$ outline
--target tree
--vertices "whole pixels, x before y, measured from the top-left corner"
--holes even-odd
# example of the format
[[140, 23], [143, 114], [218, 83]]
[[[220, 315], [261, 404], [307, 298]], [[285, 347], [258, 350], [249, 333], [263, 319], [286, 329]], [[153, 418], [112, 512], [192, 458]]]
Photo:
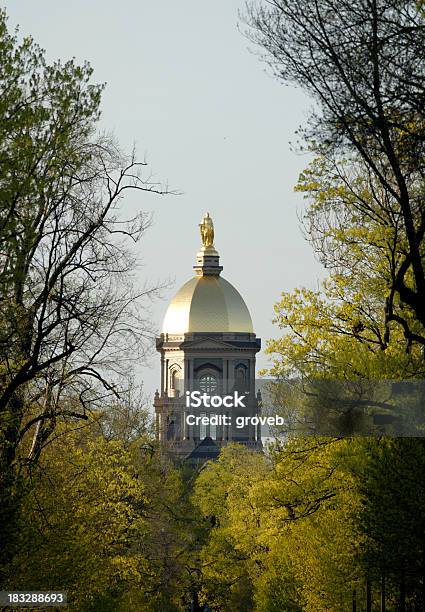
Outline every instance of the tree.
[[272, 453], [274, 466], [269, 478], [264, 484], [259, 495], [261, 505], [266, 511], [263, 521], [264, 532], [270, 543], [270, 558], [267, 569], [273, 576], [273, 568], [277, 565], [291, 568], [292, 584], [288, 584], [287, 573], [275, 578], [288, 593], [295, 589], [297, 605], [307, 612], [331, 610], [349, 610], [353, 590], [361, 591], [363, 575], [357, 557], [361, 535], [357, 529], [354, 520], [359, 508], [360, 498], [355, 481], [349, 469], [350, 463], [358, 461], [358, 448], [348, 439], [310, 438], [291, 439], [285, 446], [278, 445]]
[[200, 556], [201, 598], [215, 609], [252, 608], [253, 588], [253, 579], [261, 570], [262, 547], [258, 546], [255, 535], [261, 516], [256, 506], [255, 485], [268, 471], [263, 457], [238, 445], [227, 445], [221, 452], [217, 461], [206, 464], [195, 481], [193, 501], [212, 528]]
[[[269, 341], [267, 350], [274, 358], [269, 372], [278, 378], [272, 389], [276, 405], [286, 407], [287, 425], [297, 429], [329, 435], [348, 435], [371, 432], [373, 413], [391, 412], [400, 419], [399, 425], [412, 434], [423, 426], [420, 385], [406, 385], [403, 393], [394, 393], [390, 381], [420, 379], [425, 371], [421, 344], [405, 338], [404, 331], [394, 322], [389, 322], [386, 313], [388, 285], [393, 258], [388, 234], [377, 231], [376, 225], [357, 214], [343, 203], [347, 193], [337, 182], [332, 185], [317, 175], [312, 181], [312, 174], [303, 173], [299, 186], [312, 198], [306, 214], [310, 237], [319, 256], [328, 262], [329, 274], [316, 290], [301, 288], [283, 294], [275, 307], [275, 322], [282, 331], [282, 337]], [[396, 299], [392, 308], [409, 318], [409, 330], [418, 330], [420, 325], [411, 315], [407, 315]]]
[[[285, 294], [275, 307], [277, 324], [284, 332], [283, 336], [269, 343], [269, 349], [273, 354], [272, 374], [283, 380], [296, 376], [301, 383], [300, 393], [291, 395], [291, 406], [300, 423], [306, 412], [311, 422], [312, 406], [316, 409], [316, 415], [329, 420], [334, 404], [319, 394], [312, 405], [311, 390], [324, 381], [343, 382], [357, 394], [361, 388], [367, 390], [363, 404], [369, 408], [375, 405], [374, 396], [381, 380], [411, 380], [418, 428], [415, 435], [423, 435], [423, 400], [414, 384], [415, 379], [423, 376], [423, 358], [420, 342], [406, 341], [402, 328], [388, 321], [385, 315], [387, 281], [392, 262], [392, 227], [386, 233], [377, 231], [377, 222], [360, 214], [356, 208], [356, 197], [346, 184], [341, 184], [336, 175], [331, 182], [329, 173], [322, 171], [323, 160], [318, 159], [301, 176], [299, 187], [312, 199], [305, 215], [313, 245], [331, 270], [318, 291], [298, 290]], [[369, 439], [350, 441], [357, 450], [350, 462], [336, 461], [337, 468], [352, 485], [345, 500], [351, 507], [341, 508], [342, 495], [337, 503], [333, 520], [341, 512], [351, 529], [342, 532], [351, 540], [356, 556], [351, 565], [356, 578], [352, 586], [358, 596], [362, 582], [372, 589], [372, 601], [381, 589], [388, 604], [422, 606], [424, 525], [422, 507], [423, 442], [421, 438]], [[318, 537], [326, 543], [318, 568], [319, 576], [328, 563], [326, 548], [332, 550], [333, 541], [326, 541], [326, 511], [322, 508], [317, 511], [318, 524], [305, 526], [310, 533], [305, 544]], [[389, 384], [380, 408], [398, 405], [402, 417], [411, 410], [409, 393]], [[363, 183], [362, 196], [364, 200], [371, 198], [362, 176], [357, 174], [356, 189]], [[410, 312], [410, 330], [419, 324]], [[343, 397], [332, 400], [340, 411]], [[320, 525], [320, 536], [314, 529]], [[308, 469], [307, 478], [314, 474]], [[306, 447], [306, 458], [311, 454]], [[312, 573], [313, 582], [318, 574]], [[307, 600], [314, 601], [307, 593]]]
[[[351, 180], [348, 185], [356, 195], [353, 209], [377, 223], [377, 228], [391, 234], [394, 255], [386, 300], [385, 313], [386, 323], [397, 322], [410, 342], [425, 344], [425, 309], [424, 241], [425, 223], [424, 188], [425, 100], [425, 17], [418, 3], [414, 1], [399, 2], [395, 0], [361, 0], [354, 4], [346, 0], [323, 0], [292, 2], [288, 0], [273, 0], [264, 4], [248, 3], [247, 10], [248, 36], [265, 50], [265, 57], [279, 79], [302, 87], [315, 100], [315, 108], [303, 133], [311, 150], [326, 160], [327, 164], [340, 169], [353, 164], [360, 165], [364, 184], [368, 184], [369, 198], [362, 198]], [[405, 312], [396, 312], [395, 304], [398, 299]], [[411, 326], [412, 318], [420, 325], [419, 329]]]
[[[402, 328], [385, 315], [393, 260], [392, 230], [382, 231], [377, 222], [367, 218], [356, 210], [356, 200], [351, 190], [335, 177], [332, 183], [328, 174], [324, 177], [323, 160], [316, 160], [301, 176], [298, 188], [306, 193], [310, 201], [305, 217], [309, 237], [316, 252], [330, 271], [317, 290], [301, 288], [283, 294], [275, 307], [275, 322], [283, 332], [280, 338], [269, 341], [267, 351], [274, 356], [270, 372], [279, 381], [272, 387], [276, 405], [286, 406], [286, 418], [289, 425], [299, 431], [308, 431], [326, 435], [348, 435], [371, 432], [373, 413], [396, 411], [404, 431], [417, 432], [424, 422], [420, 395], [413, 384], [402, 395], [392, 393], [391, 380], [411, 380], [423, 376], [424, 364], [421, 344], [406, 338]], [[408, 318], [410, 331], [420, 331], [420, 323], [404, 310], [398, 300], [393, 301], [393, 310]], [[369, 192], [363, 184], [363, 199], [369, 198]], [[358, 189], [363, 179], [359, 175], [356, 180]]]
[[[424, 192], [425, 22], [422, 2], [383, 0], [291, 2], [287, 0], [272, 0], [261, 5], [249, 4], [247, 13], [248, 35], [266, 51], [266, 59], [280, 80], [301, 86], [314, 100], [315, 107], [302, 134], [315, 158], [301, 177], [297, 188], [305, 193], [310, 201], [305, 217], [308, 236], [321, 262], [329, 269], [329, 276], [316, 292], [303, 289], [284, 294], [275, 308], [276, 322], [285, 334], [268, 345], [274, 356], [271, 373], [284, 379], [295, 375], [302, 381], [341, 380], [353, 385], [378, 387], [374, 381], [384, 379], [400, 380], [422, 378], [425, 316], [424, 240], [425, 222]], [[355, 494], [347, 515], [357, 547], [354, 571], [376, 589], [386, 586], [388, 599], [402, 610], [408, 605], [423, 606], [423, 546], [424, 538], [422, 489], [417, 483], [422, 480], [423, 443], [420, 439], [403, 438], [391, 440], [358, 440], [358, 455], [344, 470]], [[388, 405], [397, 400], [403, 413], [409, 412], [408, 398], [390, 393]], [[419, 397], [420, 425], [423, 429], [423, 402]], [[326, 510], [316, 513], [325, 526]], [[321, 403], [322, 412], [329, 412], [329, 403]], [[306, 395], [301, 400], [301, 409], [305, 411]], [[327, 564], [325, 554], [318, 565]]]
[[374, 441], [366, 441], [362, 447], [366, 459], [363, 470], [357, 472], [358, 485], [363, 501], [357, 519], [359, 527], [365, 535], [361, 549], [361, 560], [370, 579], [380, 589], [384, 583], [387, 596], [398, 602], [398, 609], [406, 611], [406, 604], [419, 610], [425, 607], [425, 539], [425, 490], [423, 478], [425, 463], [425, 446], [422, 439], [394, 438], [396, 439], [382, 439], [378, 444]]
[[353, 476], [348, 469], [357, 451], [347, 440], [295, 439], [282, 448], [275, 446], [267, 459], [236, 445], [223, 449], [217, 462], [207, 464], [195, 482], [194, 501], [212, 524], [210, 536], [202, 555], [202, 575], [206, 600], [222, 610], [238, 606], [263, 612], [273, 612], [284, 609], [292, 612], [348, 609], [353, 589], [361, 586], [362, 570], [356, 560], [360, 538], [353, 519], [359, 509], [360, 499]]
[[184, 514], [183, 487], [178, 471], [161, 457], [146, 431], [128, 444], [126, 438], [105, 439], [95, 420], [90, 420], [71, 431], [63, 424], [58, 425], [54, 437], [46, 446], [37, 464], [31, 466], [19, 512], [19, 518], [15, 538], [15, 553], [4, 574], [2, 585], [10, 589], [56, 590], [60, 588], [67, 590], [71, 609], [80, 610], [177, 610], [189, 584], [185, 566], [190, 555], [191, 524], [181, 522], [179, 515]]
[[[33, 442], [28, 460], [35, 461], [59, 419], [83, 419], [105, 394], [117, 393], [115, 383], [130, 361], [141, 355], [148, 330], [143, 298], [152, 298], [156, 288], [135, 289], [132, 274], [136, 264], [136, 257], [131, 245], [138, 241], [150, 223], [148, 214], [141, 212], [128, 219], [123, 218], [120, 208], [121, 200], [128, 191], [164, 193], [161, 187], [142, 176], [144, 163], [136, 162], [135, 154], [123, 155], [112, 137], [96, 132], [103, 86], [90, 84], [92, 70], [88, 64], [79, 66], [72, 62], [48, 64], [41, 49], [29, 38], [18, 41], [17, 35], [8, 33], [6, 16], [3, 9], [0, 13], [0, 492], [0, 525], [6, 526], [17, 502], [13, 497], [17, 448], [25, 436], [33, 434]], [[0, 533], [0, 550], [6, 550], [5, 538]]]

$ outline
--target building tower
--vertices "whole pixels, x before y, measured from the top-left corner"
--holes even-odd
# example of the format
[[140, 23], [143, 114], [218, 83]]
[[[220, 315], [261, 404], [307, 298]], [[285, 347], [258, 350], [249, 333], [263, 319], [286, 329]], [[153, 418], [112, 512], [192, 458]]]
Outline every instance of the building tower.
[[[237, 290], [221, 276], [222, 267], [219, 262], [219, 255], [214, 246], [214, 226], [211, 218], [207, 212], [200, 226], [202, 246], [196, 257], [195, 276], [182, 286], [172, 300], [165, 315], [162, 332], [155, 345], [161, 356], [161, 388], [156, 392], [154, 402], [157, 439], [183, 458], [195, 453], [208, 459], [217, 455], [220, 447], [232, 441], [260, 450], [262, 446], [260, 426], [250, 423], [250, 419], [259, 414], [259, 403], [255, 391], [255, 369], [256, 353], [260, 350], [261, 341], [254, 333], [251, 318], [245, 302]], [[243, 398], [244, 407], [207, 407], [203, 404], [199, 407], [187, 406], [187, 392], [197, 391], [213, 396], [234, 396], [237, 391]], [[243, 428], [238, 417], [245, 417]]]

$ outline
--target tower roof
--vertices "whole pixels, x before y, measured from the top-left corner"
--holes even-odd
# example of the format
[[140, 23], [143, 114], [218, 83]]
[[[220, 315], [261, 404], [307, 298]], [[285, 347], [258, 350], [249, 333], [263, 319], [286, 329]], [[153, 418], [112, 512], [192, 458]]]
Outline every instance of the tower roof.
[[243, 298], [233, 285], [220, 276], [222, 268], [219, 264], [219, 255], [214, 246], [214, 226], [211, 218], [207, 212], [200, 227], [203, 245], [197, 256], [197, 262], [195, 266], [196, 276], [184, 284], [172, 299], [165, 316], [163, 326], [163, 333], [174, 334], [182, 334], [190, 332], [238, 332], [253, 333], [253, 329], [251, 317]]
[[165, 316], [163, 326], [163, 333], [174, 334], [182, 334], [190, 332], [238, 332], [253, 333], [252, 321], [247, 306], [238, 291], [230, 283], [220, 276], [202, 276], [193, 278], [183, 285], [171, 301]]

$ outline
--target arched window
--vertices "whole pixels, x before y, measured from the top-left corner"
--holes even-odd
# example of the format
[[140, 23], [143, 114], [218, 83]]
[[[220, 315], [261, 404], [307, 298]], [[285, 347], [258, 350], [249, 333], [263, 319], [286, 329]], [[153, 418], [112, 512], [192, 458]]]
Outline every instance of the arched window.
[[169, 392], [172, 397], [176, 397], [181, 391], [181, 369], [178, 364], [173, 364], [169, 370]]
[[235, 388], [241, 391], [245, 390], [247, 385], [247, 368], [242, 364], [240, 364], [236, 367], [235, 372]]
[[199, 379], [199, 384], [200, 390], [206, 393], [210, 394], [216, 392], [218, 387], [217, 378], [210, 374], [204, 374]]
[[245, 369], [241, 367], [239, 367], [236, 371], [236, 379], [237, 383], [242, 384], [245, 382], [246, 376]]

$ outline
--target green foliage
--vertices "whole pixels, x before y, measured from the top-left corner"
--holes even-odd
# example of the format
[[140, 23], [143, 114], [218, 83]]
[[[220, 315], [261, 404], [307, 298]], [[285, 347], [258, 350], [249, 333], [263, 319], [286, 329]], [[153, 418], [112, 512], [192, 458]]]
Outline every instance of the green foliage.
[[[275, 322], [283, 332], [282, 337], [269, 342], [268, 349], [274, 360], [269, 372], [283, 382], [276, 386], [283, 404], [290, 405], [296, 419], [329, 417], [334, 408], [342, 410], [343, 393], [330, 401], [329, 396], [320, 393], [320, 382], [338, 381], [344, 392], [348, 389], [369, 407], [373, 407], [380, 380], [410, 380], [423, 377], [424, 368], [422, 344], [413, 336], [423, 334], [421, 323], [395, 297], [391, 287], [395, 264], [406, 247], [396, 225], [380, 217], [386, 209], [375, 206], [371, 182], [357, 172], [361, 166], [352, 165], [350, 181], [342, 180], [325, 159], [316, 159], [300, 178], [298, 189], [306, 193], [310, 203], [305, 216], [310, 239], [319, 257], [330, 271], [317, 291], [300, 289], [284, 294], [275, 308]], [[372, 600], [377, 604], [379, 591], [385, 582], [388, 609], [403, 609], [404, 605], [423, 606], [422, 584], [424, 567], [423, 441], [419, 438], [327, 440], [328, 451], [316, 450], [317, 437], [309, 443], [302, 439], [291, 441], [274, 455], [276, 473], [283, 457], [283, 466], [303, 465], [289, 470], [282, 488], [287, 509], [292, 514], [281, 550], [286, 563], [291, 563], [294, 583], [298, 585], [298, 603], [303, 610], [349, 610], [353, 590], [363, 598], [366, 581], [372, 586]], [[412, 386], [413, 399], [407, 393], [397, 396], [390, 387], [378, 403], [389, 408], [396, 403], [404, 416], [411, 410], [423, 422], [423, 400], [420, 389]], [[314, 502], [321, 494], [324, 483], [322, 469], [328, 466], [330, 478], [325, 489], [332, 497], [316, 506]], [[295, 507], [287, 502], [297, 498], [303, 503]], [[320, 467], [317, 472], [315, 461], [320, 455]], [[370, 203], [369, 214], [365, 213], [365, 202]], [[311, 502], [315, 511], [308, 516]], [[389, 203], [387, 211], [390, 217], [393, 213]], [[311, 391], [318, 392], [312, 401]]]
[[[50, 436], [57, 419], [70, 417], [68, 411], [58, 414], [57, 404], [72, 386], [73, 417], [78, 414], [83, 418], [99, 396], [99, 386], [112, 393], [118, 377], [127, 375], [129, 362], [143, 353], [147, 323], [140, 292], [136, 291], [131, 273], [136, 263], [133, 247], [148, 225], [149, 215], [139, 211], [130, 220], [123, 217], [119, 203], [128, 189], [159, 192], [159, 187], [141, 179], [141, 169], [145, 164], [136, 162], [134, 154], [124, 155], [112, 137], [98, 132], [102, 85], [91, 84], [92, 68], [86, 63], [80, 66], [73, 61], [47, 63], [44, 53], [31, 38], [21, 39], [8, 31], [5, 10], [0, 10], [0, 441], [0, 465], [10, 464], [23, 435], [22, 422], [29, 412], [39, 419], [40, 439]], [[143, 296], [154, 295], [156, 288], [145, 287]]]
[[191, 531], [187, 522], [191, 515], [185, 504], [183, 483], [177, 471], [162, 460], [149, 439], [136, 439], [127, 449], [120, 440], [107, 440], [91, 425], [73, 431], [59, 431], [56, 439], [47, 446], [37, 467], [32, 470], [22, 503], [13, 561], [8, 567], [4, 585], [15, 590], [67, 590], [72, 610], [177, 610], [188, 588], [185, 566], [190, 552]]
[[255, 497], [254, 485], [266, 472], [267, 468], [263, 457], [236, 445], [230, 445], [223, 449], [218, 460], [209, 464], [202, 470], [195, 483], [193, 500], [203, 514], [216, 527], [211, 530], [208, 543], [201, 553], [201, 567], [204, 598], [213, 609], [225, 610], [234, 605], [246, 606], [249, 610], [252, 596], [252, 574], [258, 571], [258, 550], [252, 535], [259, 518], [257, 510], [253, 504]]
[[378, 443], [371, 441], [365, 442], [364, 451], [367, 461], [359, 485], [364, 500], [359, 515], [359, 524], [365, 536], [362, 548], [362, 561], [368, 575], [378, 582], [381, 576], [385, 577], [388, 592], [392, 592], [395, 599], [402, 588], [410, 605], [422, 606], [423, 599], [423, 589], [422, 582], [425, 569], [425, 550], [423, 536], [425, 532], [425, 489], [423, 477], [425, 466], [425, 442], [421, 439], [402, 439], [383, 439]]
[[348, 441], [304, 440], [296, 439], [282, 449], [274, 449], [269, 460], [239, 447], [228, 447], [223, 450], [218, 461], [210, 464], [200, 473], [195, 486], [194, 499], [204, 515], [214, 516], [214, 524], [208, 544], [202, 555], [206, 602], [214, 601], [217, 610], [233, 609], [229, 603], [235, 598], [245, 601], [247, 608], [270, 612], [281, 609], [294, 611], [303, 610], [313, 611], [347, 609], [353, 589], [357, 586], [362, 575], [352, 560], [358, 553], [359, 539], [353, 521], [353, 515], [359, 507], [360, 498], [347, 468], [356, 450]]
[[[139, 290], [135, 289], [131, 272], [136, 264], [133, 246], [148, 225], [148, 215], [139, 211], [130, 220], [123, 218], [119, 204], [126, 190], [158, 191], [159, 187], [141, 179], [142, 164], [135, 161], [134, 153], [124, 156], [112, 137], [97, 132], [103, 86], [91, 83], [92, 69], [88, 64], [78, 65], [73, 61], [48, 63], [44, 52], [30, 37], [22, 38], [8, 31], [6, 12], [0, 8], [0, 520], [0, 570], [7, 561], [11, 542], [6, 527], [13, 522], [18, 499], [15, 493], [22, 459], [36, 463], [43, 448], [58, 423], [87, 419], [89, 411], [98, 407], [106, 392], [116, 394], [131, 361], [142, 355], [148, 325]], [[30, 453], [25, 458], [18, 448], [23, 444]], [[152, 296], [156, 289], [147, 287], [142, 294]]]
[[[309, 113], [307, 124], [301, 130], [306, 146], [321, 158], [311, 178], [305, 173], [309, 189], [317, 191], [319, 205], [324, 191], [328, 209], [346, 211], [339, 206], [342, 198], [349, 206], [348, 224], [359, 213], [354, 242], [358, 242], [366, 220], [366, 234], [375, 239], [375, 248], [390, 239], [384, 248], [392, 254], [388, 261], [384, 251], [376, 262], [379, 268], [390, 264], [391, 274], [387, 278], [390, 293], [386, 296], [386, 320], [400, 325], [408, 341], [425, 345], [425, 316], [423, 306], [425, 301], [424, 228], [423, 220], [425, 119], [423, 102], [425, 90], [425, 60], [424, 15], [417, 1], [371, 0], [329, 0], [322, 2], [279, 0], [275, 2], [247, 2], [248, 36], [264, 50], [266, 59], [278, 79], [301, 88], [317, 102]], [[323, 170], [331, 180], [323, 181]], [[317, 169], [322, 175], [318, 181], [315, 176]], [[368, 271], [363, 268], [360, 272], [363, 277]], [[369, 253], [376, 252], [371, 243]], [[360, 166], [360, 181], [356, 175]]]
[[[281, 339], [270, 341], [268, 348], [277, 358], [271, 374], [325, 375], [334, 378], [380, 378], [384, 371], [387, 378], [409, 378], [423, 374], [423, 347], [407, 338], [402, 327], [389, 317], [388, 306], [395, 261], [399, 259], [406, 247], [399, 230], [393, 222], [393, 211], [374, 201], [378, 187], [373, 185], [361, 174], [362, 166], [352, 161], [344, 166], [347, 175], [341, 176], [342, 170], [324, 158], [317, 158], [300, 177], [297, 190], [302, 191], [310, 201], [304, 217], [307, 233], [318, 256], [330, 272], [317, 291], [301, 288], [284, 294], [275, 306], [275, 322], [280, 328], [289, 331]], [[402, 316], [412, 333], [421, 333], [421, 326], [392, 295], [392, 316]]]
[[[296, 419], [329, 418], [333, 408], [343, 410], [344, 395], [331, 399], [321, 390], [321, 382], [334, 381], [332, 390], [349, 390], [369, 408], [376, 404], [389, 408], [396, 403], [404, 414], [417, 411], [418, 422], [423, 421], [423, 401], [419, 387], [412, 386], [413, 399], [406, 393], [398, 396], [389, 388], [380, 402], [374, 403], [380, 380], [412, 380], [423, 377], [422, 323], [395, 296], [392, 284], [397, 265], [406, 249], [405, 240], [396, 223], [391, 202], [377, 199], [377, 188], [355, 160], [342, 179], [342, 163], [337, 167], [324, 158], [319, 158], [301, 175], [298, 187], [310, 199], [305, 218], [309, 237], [319, 257], [330, 271], [317, 291], [299, 289], [284, 294], [275, 308], [275, 322], [284, 334], [267, 345], [274, 362], [269, 372], [281, 381], [276, 387], [283, 405], [290, 405]], [[280, 548], [284, 562], [291, 567], [293, 579], [288, 583], [297, 588], [295, 600], [302, 610], [350, 610], [352, 591], [363, 599], [366, 581], [372, 586], [372, 601], [377, 604], [379, 591], [385, 582], [387, 606], [391, 609], [424, 605], [422, 588], [424, 555], [423, 444], [422, 439], [327, 439], [322, 442], [317, 438], [291, 440], [273, 453], [276, 474], [283, 468], [284, 478], [268, 486], [269, 496], [280, 501], [288, 524]], [[269, 502], [265, 516], [273, 517]]]

